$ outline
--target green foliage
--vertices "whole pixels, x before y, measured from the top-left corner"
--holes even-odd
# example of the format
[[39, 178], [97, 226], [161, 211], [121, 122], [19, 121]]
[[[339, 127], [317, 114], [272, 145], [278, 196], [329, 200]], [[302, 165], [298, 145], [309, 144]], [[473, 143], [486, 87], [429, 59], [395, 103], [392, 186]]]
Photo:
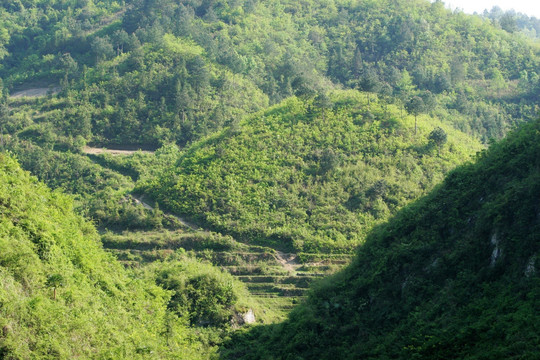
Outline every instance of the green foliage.
[[[167, 209], [190, 216], [203, 225], [237, 236], [240, 240], [307, 252], [348, 252], [364, 242], [367, 232], [437, 184], [448, 171], [481, 147], [463, 132], [484, 142], [503, 137], [509, 129], [536, 116], [540, 90], [538, 47], [515, 33], [524, 17], [514, 14], [493, 15], [494, 22], [444, 9], [442, 2], [391, 0], [351, 2], [343, 0], [315, 1], [205, 1], [25, 0], [0, 3], [0, 147], [16, 154], [23, 166], [49, 185], [76, 194], [76, 210], [92, 219], [103, 229], [158, 229], [171, 223], [159, 208], [149, 212], [128, 195], [137, 183], [137, 191], [150, 193]], [[38, 336], [34, 347], [52, 357], [162, 357], [166, 347], [171, 356], [188, 357], [183, 351], [185, 322], [226, 324], [234, 298], [215, 273], [192, 277], [169, 263], [171, 278], [182, 279], [185, 289], [170, 288], [188, 302], [175, 305], [177, 312], [164, 311], [170, 293], [151, 286], [158, 293], [155, 304], [137, 281], [124, 287], [153, 304], [123, 310], [122, 299], [100, 308], [100, 291], [80, 290], [95, 303], [81, 301], [82, 323], [94, 307], [118, 314], [111, 325], [99, 314], [96, 333], [83, 324], [75, 339], [91, 339], [77, 352], [65, 344], [69, 332], [41, 325], [55, 320], [74, 281], [63, 269], [35, 269], [38, 296], [26, 302], [17, 298], [27, 296], [29, 276], [11, 279], [10, 270], [32, 268], [32, 264], [17, 262], [2, 270], [2, 279], [16, 300], [2, 313], [33, 314], [21, 321], [22, 333], [17, 346], [0, 345], [0, 356], [30, 357], [20, 339], [48, 332], [55, 339]], [[51, 262], [58, 255], [54, 227], [33, 220], [12, 225], [28, 232], [28, 244], [20, 247], [21, 254], [31, 254], [36, 264]], [[136, 154], [130, 157], [86, 156], [81, 154], [86, 143], [102, 146], [135, 145], [148, 149], [160, 148], [155, 155]], [[36, 99], [8, 98], [8, 93], [35, 87], [51, 89], [50, 95]], [[412, 354], [427, 354], [443, 342], [436, 335], [432, 343], [414, 339], [407, 344]], [[136, 308], [149, 330], [133, 330], [132, 316]], [[56, 274], [64, 279], [56, 301], [52, 301], [50, 287], [56, 290]], [[101, 335], [108, 326], [118, 335], [115, 344]], [[361, 89], [372, 93], [332, 92], [335, 88]], [[327, 302], [326, 311], [344, 306], [338, 302]], [[205, 344], [216, 343], [210, 329]], [[61, 85], [60, 94], [51, 95], [56, 83]], [[149, 338], [165, 333], [168, 340]], [[524, 26], [532, 32], [533, 20]]]
[[386, 219], [397, 210], [423, 193], [422, 189], [431, 189], [446, 172], [480, 148], [478, 144], [448, 127], [449, 144], [436, 161], [428, 150], [427, 136], [434, 124], [443, 125], [433, 118], [425, 118], [419, 130], [425, 137], [414, 137], [410, 116], [400, 121], [399, 111], [395, 106], [361, 92], [335, 92], [330, 98], [332, 107], [320, 107], [317, 100], [292, 98], [276, 106], [248, 118], [235, 129], [226, 130], [193, 145], [188, 151], [179, 154], [179, 160], [137, 184], [138, 191], [152, 195], [165, 208], [180, 214], [186, 214], [216, 229], [236, 236], [246, 241], [310, 252], [350, 251], [363, 241], [366, 233], [376, 224]]
[[0, 352], [4, 358], [53, 358], [57, 359], [86, 358], [205, 358], [209, 351], [191, 339], [192, 332], [179, 317], [166, 310], [172, 294], [160, 288], [152, 282], [134, 279], [111, 257], [102, 250], [96, 231], [89, 223], [73, 213], [72, 200], [58, 192], [52, 192], [25, 172], [5, 153], [0, 154], [0, 325], [3, 329], [0, 338]]
[[413, 96], [405, 105], [406, 108], [412, 115], [417, 116], [424, 111], [425, 106], [424, 102], [422, 98], [418, 96]]
[[428, 112], [437, 112], [441, 120], [486, 142], [491, 138], [500, 138], [515, 124], [535, 117], [539, 83], [538, 76], [521, 77], [524, 71], [531, 75], [538, 71], [537, 48], [524, 38], [500, 29], [488, 20], [449, 11], [439, 2], [391, 0], [354, 4], [342, 0], [297, 2], [289, 0], [260, 2], [226, 1], [206, 2], [162, 0], [158, 2], [138, 1], [129, 2], [99, 1], [80, 3], [25, 1], [23, 6], [1, 5], [0, 40], [0, 75], [9, 91], [61, 83], [64, 105], [50, 112], [41, 105], [31, 105], [40, 115], [41, 121], [54, 125], [52, 131], [59, 137], [82, 138], [97, 144], [141, 144], [155, 148], [172, 141], [182, 146], [198, 140], [254, 112], [294, 95], [301, 97], [322, 94], [338, 85], [398, 97], [405, 101], [415, 97], [421, 97]]
[[351, 266], [315, 287], [306, 302], [293, 311], [286, 323], [237, 334], [222, 350], [222, 358], [249, 359], [272, 358], [292, 359], [301, 358], [331, 358], [337, 355], [344, 359], [374, 358], [412, 359], [446, 359], [533, 358], [537, 355], [540, 333], [537, 325], [540, 320], [538, 310], [540, 295], [539, 261], [540, 209], [540, 120], [520, 127], [504, 140], [478, 155], [476, 163], [463, 166], [450, 173], [444, 183], [427, 196], [402, 210], [386, 224], [376, 228], [360, 248]]
[[438, 127], [431, 131], [428, 137], [430, 143], [436, 145], [439, 149], [440, 150], [443, 145], [447, 142], [448, 138], [447, 134], [442, 128]]
[[155, 264], [151, 266], [156, 269], [156, 283], [165, 289], [174, 291], [167, 307], [180, 316], [188, 319], [192, 325], [222, 327], [230, 325], [235, 313], [242, 310], [235, 308], [239, 296], [248, 297], [245, 288], [229, 274], [219, 271], [211, 265], [192, 260], [185, 257], [180, 261], [172, 263]]

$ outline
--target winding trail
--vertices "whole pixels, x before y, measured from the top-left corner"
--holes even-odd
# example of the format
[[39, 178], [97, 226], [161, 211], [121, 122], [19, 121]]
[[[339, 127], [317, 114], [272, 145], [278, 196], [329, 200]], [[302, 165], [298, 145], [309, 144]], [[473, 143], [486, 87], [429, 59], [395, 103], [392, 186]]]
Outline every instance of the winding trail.
[[[164, 215], [173, 218], [186, 227], [196, 231], [203, 230], [194, 224], [189, 222], [184, 219], [177, 216], [173, 214], [164, 212]], [[141, 205], [146, 209], [151, 211], [155, 208], [143, 201], [142, 198], [131, 194], [131, 196], [135, 202], [136, 203]]]
[[10, 95], [10, 98], [18, 98], [27, 97], [34, 98], [41, 97], [45, 96], [49, 94], [49, 91], [51, 94], [55, 94], [59, 92], [61, 88], [57, 86], [52, 86], [54, 87], [42, 87], [30, 88], [22, 90], [17, 91]]

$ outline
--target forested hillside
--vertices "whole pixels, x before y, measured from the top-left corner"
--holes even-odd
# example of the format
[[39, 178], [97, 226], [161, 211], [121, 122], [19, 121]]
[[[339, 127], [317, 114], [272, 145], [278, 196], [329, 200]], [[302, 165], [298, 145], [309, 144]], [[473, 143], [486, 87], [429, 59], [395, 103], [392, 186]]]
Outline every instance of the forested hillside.
[[534, 117], [538, 95], [538, 47], [523, 38], [492, 26], [491, 21], [446, 10], [441, 2], [380, 0], [351, 2], [338, 0], [323, 2], [269, 1], [138, 1], [49, 2], [31, 1], [17, 2], [2, 7], [1, 38], [3, 60], [0, 72], [5, 88], [12, 93], [28, 87], [61, 85], [62, 91], [58, 100], [38, 105], [39, 122], [5, 110], [3, 132], [14, 134], [26, 129], [57, 134], [56, 143], [73, 143], [75, 139], [104, 144], [144, 144], [155, 147], [168, 141], [184, 145], [236, 121], [243, 116], [293, 95], [310, 96], [333, 87], [347, 87], [393, 96], [404, 104], [419, 97], [418, 111], [435, 112], [447, 123], [486, 142], [491, 138], [500, 138], [515, 124]]
[[[55, 188], [60, 187], [79, 195], [78, 209], [105, 226], [151, 227], [151, 219], [117, 203], [136, 185], [138, 170], [122, 167], [121, 175], [80, 154], [86, 144], [153, 149], [174, 144], [187, 151], [190, 145], [222, 130], [239, 128], [241, 120], [295, 95], [304, 104], [319, 103], [325, 109], [328, 93], [339, 88], [352, 88], [373, 94], [388, 109], [365, 115], [367, 121], [390, 121], [430, 116], [429, 132], [439, 126], [449, 135], [452, 127], [486, 144], [493, 138], [502, 138], [508, 129], [533, 117], [538, 109], [538, 46], [526, 39], [491, 25], [491, 21], [446, 10], [441, 2], [413, 1], [304, 2], [280, 1], [116, 1], [27, 1], [1, 5], [2, 60], [0, 64], [0, 146], [16, 153], [22, 165]], [[354, 196], [364, 196], [369, 189], [351, 189], [349, 207], [356, 217], [382, 217], [430, 187], [422, 182], [421, 188], [407, 190], [395, 199], [377, 201], [353, 200]], [[244, 223], [253, 213], [253, 203], [247, 216], [231, 214], [231, 221], [207, 216], [207, 205], [198, 204], [187, 210], [186, 205], [169, 207], [210, 223], [215, 227], [229, 231], [233, 220], [243, 218]], [[31, 99], [17, 94], [26, 89], [49, 90], [49, 95]], [[325, 143], [321, 149], [315, 138], [308, 148], [324, 152], [340, 144]], [[340, 156], [353, 159], [358, 150], [342, 147]], [[423, 147], [429, 134], [424, 132], [410, 142]], [[345, 239], [355, 239], [356, 224], [346, 231]], [[271, 229], [257, 229], [256, 235], [277, 233]], [[434, 184], [441, 175], [429, 176], [428, 183]], [[248, 212], [245, 200], [237, 212]], [[422, 154], [414, 149], [412, 156], [418, 161]], [[345, 195], [330, 205], [343, 204]], [[310, 230], [301, 236], [320, 236]], [[395, 166], [400, 153], [394, 153], [392, 162]], [[316, 154], [310, 161], [317, 162], [323, 158]], [[278, 227], [283, 228], [283, 219], [276, 219]], [[322, 237], [334, 236], [331, 228]], [[285, 230], [286, 246], [292, 245]], [[444, 164], [438, 174], [450, 169]], [[467, 146], [472, 153], [477, 146]]]
[[21, 170], [14, 160], [2, 153], [0, 161], [0, 359], [58, 359], [91, 358], [140, 359], [144, 358], [191, 359], [207, 358], [212, 353], [215, 342], [209, 334], [226, 331], [235, 312], [246, 310], [246, 289], [228, 274], [222, 273], [213, 267], [181, 255], [171, 258], [157, 266], [139, 272], [136, 276], [125, 271], [113, 257], [103, 251], [96, 229], [81, 217], [73, 213], [72, 200], [63, 194], [49, 190], [26, 172]]
[[299, 359], [382, 359], [533, 359], [538, 357], [540, 290], [539, 264], [540, 236], [540, 120], [522, 128], [478, 156], [476, 163], [461, 167], [450, 174], [443, 184], [426, 197], [400, 211], [395, 217], [372, 232], [350, 267], [316, 286], [306, 302], [292, 312], [288, 321], [282, 324], [237, 334], [222, 353], [224, 359]]

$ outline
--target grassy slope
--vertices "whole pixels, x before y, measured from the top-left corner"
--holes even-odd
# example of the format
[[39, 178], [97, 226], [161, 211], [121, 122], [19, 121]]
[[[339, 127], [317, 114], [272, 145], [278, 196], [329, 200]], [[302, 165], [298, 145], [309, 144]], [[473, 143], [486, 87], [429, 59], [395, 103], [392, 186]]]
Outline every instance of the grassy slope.
[[[338, 252], [349, 251], [362, 242], [368, 231], [376, 224], [386, 219], [398, 209], [423, 194], [441, 180], [446, 172], [464, 161], [481, 147], [475, 140], [444, 125], [435, 118], [421, 115], [418, 120], [418, 133], [414, 134], [414, 117], [400, 112], [397, 106], [368, 94], [350, 91], [333, 93], [328, 109], [311, 100], [292, 99], [248, 118], [238, 126], [224, 131], [195, 144], [179, 157], [177, 164], [163, 171], [156, 177], [139, 185], [139, 189], [152, 195], [164, 206], [173, 211], [192, 216], [214, 228], [235, 235], [241, 240], [269, 245], [301, 252]], [[437, 126], [443, 127], [448, 135], [448, 142], [440, 148], [428, 141], [429, 133]]]
[[298, 359], [330, 358], [337, 355], [344, 359], [370, 358], [467, 359], [530, 359], [538, 357], [540, 289], [539, 266], [540, 202], [540, 120], [522, 128], [478, 157], [477, 162], [457, 169], [448, 176], [445, 182], [428, 196], [401, 211], [388, 223], [374, 230], [351, 266], [314, 289], [307, 302], [294, 311], [286, 323], [270, 328], [257, 328], [234, 339], [223, 353], [223, 358], [269, 358]]

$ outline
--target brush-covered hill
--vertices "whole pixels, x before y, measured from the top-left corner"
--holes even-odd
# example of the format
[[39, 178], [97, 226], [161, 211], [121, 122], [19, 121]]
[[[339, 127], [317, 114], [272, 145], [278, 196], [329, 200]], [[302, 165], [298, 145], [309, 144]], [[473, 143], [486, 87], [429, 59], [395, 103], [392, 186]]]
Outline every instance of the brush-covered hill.
[[313, 291], [306, 302], [294, 311], [287, 322], [270, 328], [257, 328], [234, 338], [223, 352], [223, 358], [246, 359], [387, 359], [533, 359], [538, 357], [540, 306], [539, 252], [540, 248], [540, 120], [519, 129], [477, 157], [476, 163], [457, 168], [431, 194], [402, 210], [386, 224], [375, 229], [358, 252], [353, 264], [342, 272], [322, 282]]
[[[214, 342], [209, 342], [211, 326], [218, 335], [221, 329], [226, 329], [236, 311], [240, 311], [239, 300], [247, 291], [230, 276], [207, 264], [203, 264], [180, 255], [169, 261], [154, 264], [152, 269], [140, 272], [136, 277], [129, 273], [110, 255], [103, 250], [97, 232], [91, 224], [73, 212], [72, 199], [58, 192], [52, 192], [20, 168], [17, 163], [4, 153], [0, 153], [0, 359], [68, 359], [79, 358], [144, 359], [205, 359], [212, 351]], [[204, 323], [205, 330], [197, 327]]]
[[341, 91], [330, 95], [307, 99], [292, 98], [267, 110], [254, 115], [230, 128], [193, 145], [180, 155], [176, 163], [160, 171], [159, 175], [139, 183], [137, 191], [150, 195], [164, 207], [177, 213], [191, 216], [215, 229], [234, 235], [243, 240], [301, 252], [317, 252], [350, 251], [363, 241], [367, 232], [376, 224], [381, 222], [440, 182], [446, 173], [480, 149], [480, 144], [468, 136], [442, 124], [437, 118], [424, 115], [418, 117], [415, 133], [415, 117], [401, 111], [397, 106], [371, 94], [352, 91]]

